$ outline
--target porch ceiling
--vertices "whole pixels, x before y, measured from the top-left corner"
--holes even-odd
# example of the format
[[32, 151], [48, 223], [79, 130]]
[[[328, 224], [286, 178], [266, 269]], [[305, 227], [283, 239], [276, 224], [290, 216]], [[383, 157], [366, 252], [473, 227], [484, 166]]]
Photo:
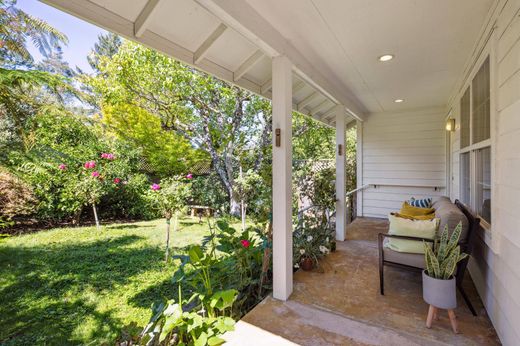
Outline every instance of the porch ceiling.
[[[132, 40], [140, 42], [175, 58], [263, 96], [271, 98], [271, 57], [281, 54], [285, 55], [294, 63], [293, 90], [293, 108], [329, 125], [334, 125], [334, 104], [343, 104], [346, 108], [347, 122], [356, 118], [363, 120], [367, 113], [402, 109], [444, 105], [461, 73], [488, 12], [495, 0], [378, 1], [354, 0], [250, 0], [244, 1], [226, 0], [40, 0]], [[376, 57], [386, 53], [396, 54], [396, 59], [387, 63], [379, 63]], [[392, 101], [402, 97], [406, 102], [397, 105]]]

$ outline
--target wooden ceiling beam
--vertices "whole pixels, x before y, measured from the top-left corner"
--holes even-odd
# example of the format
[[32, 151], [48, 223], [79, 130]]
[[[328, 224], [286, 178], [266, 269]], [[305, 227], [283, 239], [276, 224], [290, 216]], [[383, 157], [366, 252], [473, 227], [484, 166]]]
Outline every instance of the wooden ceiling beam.
[[302, 102], [299, 102], [297, 106], [297, 110], [300, 111], [308, 105], [312, 103], [314, 101], [320, 96], [320, 93], [318, 92], [314, 92], [312, 93], [301, 101]]
[[234, 73], [234, 81], [236, 81], [240, 79], [264, 56], [263, 52], [261, 50], [257, 50], [245, 61], [242, 64]]
[[194, 64], [198, 64], [205, 56], [208, 51], [211, 47], [222, 35], [225, 31], [226, 31], [227, 27], [225, 24], [221, 23], [206, 39], [197, 49], [194, 53]]
[[157, 7], [161, 0], [149, 0], [144, 7], [138, 16], [134, 23], [134, 35], [137, 37], [141, 37], [147, 29], [151, 19], [154, 11]]

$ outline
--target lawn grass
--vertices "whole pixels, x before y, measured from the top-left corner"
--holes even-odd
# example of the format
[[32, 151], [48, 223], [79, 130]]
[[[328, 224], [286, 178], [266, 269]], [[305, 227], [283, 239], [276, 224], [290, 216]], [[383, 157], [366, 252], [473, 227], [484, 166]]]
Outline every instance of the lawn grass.
[[[164, 248], [165, 236], [164, 219], [154, 221], [106, 225], [99, 231], [94, 227], [54, 229], [0, 240], [0, 345], [67, 345], [71, 344], [112, 345], [124, 329], [134, 333], [139, 331], [147, 322], [151, 314], [150, 305], [163, 297], [174, 298], [178, 289], [170, 281], [175, 268], [174, 264], [164, 264]], [[180, 220], [180, 230], [171, 236], [173, 253], [186, 246], [199, 243], [208, 232], [207, 223], [199, 224], [197, 219], [185, 218]]]

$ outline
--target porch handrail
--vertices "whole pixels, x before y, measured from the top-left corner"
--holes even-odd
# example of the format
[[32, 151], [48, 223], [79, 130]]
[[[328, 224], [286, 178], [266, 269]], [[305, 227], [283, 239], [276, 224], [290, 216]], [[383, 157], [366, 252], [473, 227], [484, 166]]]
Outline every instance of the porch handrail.
[[360, 187], [346, 193], [346, 197], [350, 196], [351, 195], [356, 192], [363, 190], [369, 187], [371, 187], [369, 186], [373, 184], [367, 184], [365, 185], [364, 185]]
[[402, 184], [382, 183], [372, 183], [367, 185], [372, 186], [374, 187], [372, 188], [377, 188], [378, 186], [399, 187], [420, 188], [432, 188], [436, 191], [446, 188], [446, 186], [440, 185], [429, 185], [423, 184], [425, 185], [415, 184]]

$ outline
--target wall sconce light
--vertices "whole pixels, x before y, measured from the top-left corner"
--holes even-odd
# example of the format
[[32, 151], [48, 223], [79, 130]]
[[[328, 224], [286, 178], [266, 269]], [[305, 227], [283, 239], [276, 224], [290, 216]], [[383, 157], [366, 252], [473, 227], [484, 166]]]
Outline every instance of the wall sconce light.
[[342, 156], [343, 154], [343, 148], [342, 144], [339, 144], [338, 147], [338, 156]]
[[446, 123], [446, 127], [445, 125], [446, 131], [453, 132], [455, 131], [455, 119], [451, 118], [449, 118]]
[[275, 145], [276, 147], [280, 147], [281, 145], [281, 130], [282, 129], [279, 128], [275, 129]]

